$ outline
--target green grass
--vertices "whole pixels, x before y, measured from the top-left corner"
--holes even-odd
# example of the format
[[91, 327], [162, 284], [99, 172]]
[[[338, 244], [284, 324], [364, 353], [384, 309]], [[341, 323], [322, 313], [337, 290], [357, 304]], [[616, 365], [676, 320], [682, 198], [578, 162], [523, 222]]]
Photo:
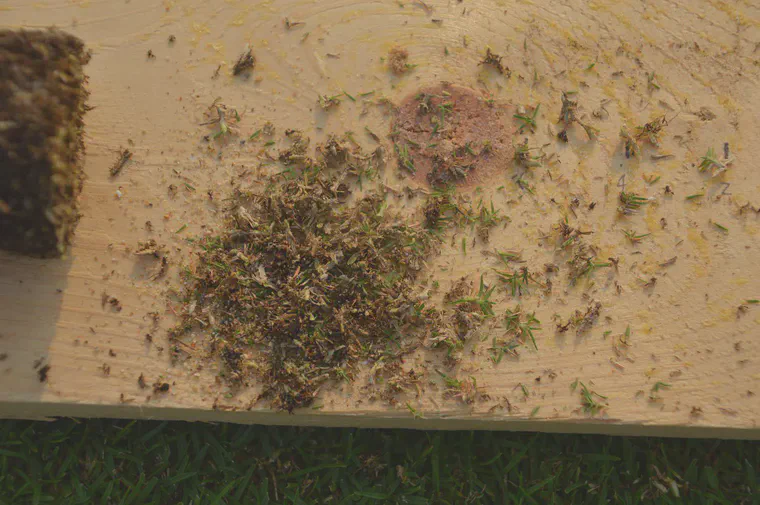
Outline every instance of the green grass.
[[[394, 430], [317, 429], [154, 422], [60, 420], [52, 423], [0, 421], [0, 504], [32, 503], [174, 505], [357, 503], [362, 504], [484, 504], [647, 503], [748, 504], [760, 501], [760, 443], [754, 442], [475, 432], [425, 432]], [[678, 483], [680, 498], [674, 497], [670, 482]]]

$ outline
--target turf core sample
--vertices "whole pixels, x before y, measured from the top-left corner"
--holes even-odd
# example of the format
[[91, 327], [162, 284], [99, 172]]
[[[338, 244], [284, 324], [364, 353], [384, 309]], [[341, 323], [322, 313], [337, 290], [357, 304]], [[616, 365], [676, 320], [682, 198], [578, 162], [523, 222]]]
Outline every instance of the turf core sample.
[[32, 31], [0, 30], [0, 248], [33, 256], [56, 257], [65, 252], [79, 218], [77, 198], [82, 188], [83, 120], [88, 93], [85, 88], [86, 78], [82, 69], [91, 56], [80, 39], [55, 29]]

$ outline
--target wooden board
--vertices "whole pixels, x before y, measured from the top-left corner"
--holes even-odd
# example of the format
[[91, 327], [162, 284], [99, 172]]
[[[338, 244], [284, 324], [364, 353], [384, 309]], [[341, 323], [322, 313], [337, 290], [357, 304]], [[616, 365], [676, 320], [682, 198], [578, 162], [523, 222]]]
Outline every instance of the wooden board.
[[[760, 438], [760, 308], [745, 302], [760, 297], [760, 273], [753, 256], [760, 245], [757, 211], [760, 110], [760, 8], [751, 1], [493, 1], [330, 1], [70, 0], [8, 0], [0, 8], [1, 26], [40, 28], [54, 24], [83, 38], [95, 53], [89, 68], [92, 111], [87, 116], [86, 186], [82, 196], [83, 217], [69, 258], [47, 262], [0, 255], [0, 417], [35, 418], [62, 416], [153, 418], [258, 423], [461, 429], [468, 428]], [[172, 319], [166, 295], [176, 283], [180, 263], [193, 263], [187, 238], [219, 227], [220, 217], [216, 202], [230, 190], [230, 181], [251, 182], [258, 169], [262, 142], [241, 142], [270, 119], [279, 129], [304, 128], [316, 143], [330, 133], [352, 130], [363, 145], [372, 147], [362, 128], [385, 133], [391, 123], [379, 108], [346, 99], [329, 115], [316, 108], [317, 95], [374, 92], [398, 102], [421, 86], [442, 81], [491, 91], [497, 100], [525, 106], [542, 105], [533, 144], [549, 143], [545, 167], [525, 176], [534, 195], [517, 186], [514, 166], [480, 191], [511, 219], [486, 247], [464, 230], [447, 242], [428, 273], [446, 290], [462, 275], [490, 278], [494, 263], [483, 250], [520, 249], [531, 268], [556, 260], [561, 269], [550, 294], [534, 290], [517, 301], [502, 287], [495, 294], [497, 315], [519, 302], [543, 321], [537, 348], [493, 365], [488, 347], [503, 323], [496, 317], [470, 338], [455, 375], [476, 377], [491, 398], [468, 406], [443, 397], [440, 377], [434, 372], [442, 352], [425, 349], [408, 362], [428, 371], [420, 390], [401, 396], [396, 406], [370, 401], [361, 381], [324, 388], [316, 409], [288, 415], [251, 402], [257, 388], [234, 395], [217, 379], [215, 366], [171, 365], [164, 331]], [[596, 272], [592, 282], [570, 288], [562, 274], [563, 259], [552, 237], [553, 227], [565, 216], [590, 235], [602, 258], [619, 257], [619, 268]], [[600, 130], [598, 141], [587, 141], [582, 130], [573, 128], [567, 146], [554, 140], [562, 90], [577, 90], [583, 117]], [[670, 120], [659, 151], [647, 145], [639, 158], [626, 160], [618, 134], [664, 114]], [[217, 143], [202, 140], [215, 130], [199, 124], [216, 97], [242, 113], [234, 135]], [[171, 274], [157, 283], [148, 278], [155, 265], [131, 254], [139, 241], [150, 238], [170, 246]], [[555, 317], [565, 320], [592, 300], [603, 303], [602, 319], [587, 333], [555, 332]], [[615, 209], [622, 175], [627, 189], [654, 199], [639, 215], [620, 219]], [[382, 59], [395, 43], [408, 48], [415, 70], [401, 78], [390, 76]], [[715, 179], [697, 169], [700, 159], [711, 146], [722, 160], [725, 142], [732, 164]], [[230, 68], [247, 43], [253, 47], [258, 62], [251, 80], [232, 78]], [[608, 408], [594, 416], [583, 412], [576, 379], [607, 398]], [[478, 64], [488, 46], [503, 56], [512, 76], [500, 76]], [[116, 179], [107, 174], [121, 146], [134, 151], [134, 158]], [[137, 385], [139, 375], [173, 384], [168, 394], [151, 395]], [[614, 353], [612, 342], [630, 327], [629, 360]], [[624, 238], [625, 229], [649, 235], [636, 245]], [[121, 301], [120, 313], [101, 303], [104, 293]], [[40, 383], [35, 363], [50, 364], [47, 382]], [[161, 330], [154, 330], [148, 313], [161, 313]], [[400, 187], [392, 162], [384, 177]], [[305, 24], [286, 30], [284, 17]], [[674, 154], [672, 158], [652, 160], [654, 152]], [[472, 244], [464, 255], [460, 239]], [[414, 418], [407, 404], [425, 418]], [[673, 266], [659, 265], [676, 256]]]

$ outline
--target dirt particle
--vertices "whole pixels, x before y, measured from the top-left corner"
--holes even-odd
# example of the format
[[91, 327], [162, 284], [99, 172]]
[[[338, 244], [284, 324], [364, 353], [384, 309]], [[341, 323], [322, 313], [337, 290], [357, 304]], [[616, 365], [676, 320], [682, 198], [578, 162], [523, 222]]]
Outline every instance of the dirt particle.
[[170, 388], [170, 384], [166, 382], [157, 382], [153, 384], [153, 392], [156, 393], [164, 393], [168, 392]]
[[134, 254], [141, 256], [146, 255], [150, 255], [156, 258], [160, 258], [166, 254], [166, 250], [164, 246], [158, 244], [153, 238], [145, 242], [139, 242]]
[[113, 311], [117, 312], [121, 312], [123, 308], [120, 301], [116, 298], [108, 295], [105, 291], [101, 295], [101, 306], [104, 310], [108, 304], [110, 305]]
[[696, 114], [699, 119], [703, 121], [710, 121], [715, 120], [716, 116], [709, 108], [705, 107], [701, 107], [699, 111]]
[[45, 365], [40, 368], [37, 371], [39, 382], [43, 383], [47, 381], [51, 367], [50, 365]]

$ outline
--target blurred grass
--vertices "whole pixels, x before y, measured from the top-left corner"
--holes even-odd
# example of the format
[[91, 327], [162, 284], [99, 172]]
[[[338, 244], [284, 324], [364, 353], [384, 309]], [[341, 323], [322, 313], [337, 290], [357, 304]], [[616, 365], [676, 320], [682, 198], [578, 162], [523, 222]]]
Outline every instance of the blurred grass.
[[107, 420], [60, 420], [52, 423], [0, 421], [0, 504], [41, 503], [167, 505], [359, 503], [364, 504], [458, 504], [523, 503], [527, 504], [604, 503], [634, 503], [760, 504], [760, 443], [756, 442], [480, 432], [426, 432], [393, 430], [321, 429]]

